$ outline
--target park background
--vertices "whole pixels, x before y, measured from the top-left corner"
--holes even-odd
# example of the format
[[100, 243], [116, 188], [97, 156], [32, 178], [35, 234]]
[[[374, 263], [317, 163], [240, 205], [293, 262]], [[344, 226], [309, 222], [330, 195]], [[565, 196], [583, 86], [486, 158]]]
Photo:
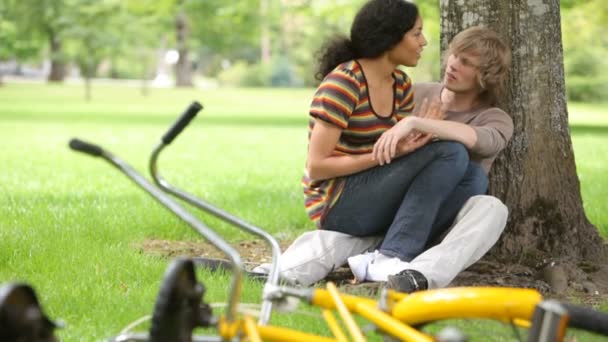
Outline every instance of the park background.
[[[66, 141], [75, 136], [95, 142], [122, 157], [146, 174], [148, 154], [174, 119], [194, 99], [206, 108], [163, 157], [159, 166], [167, 179], [287, 241], [312, 227], [303, 210], [300, 180], [305, 158], [307, 110], [314, 88], [314, 53], [325, 39], [335, 32], [347, 33], [350, 20], [362, 1], [263, 0], [249, 1], [97, 1], [75, 0], [54, 1], [0, 0], [0, 132], [3, 138], [0, 181], [0, 282], [19, 280], [33, 284], [51, 318], [61, 318], [68, 324], [58, 335], [64, 340], [100, 340], [113, 335], [134, 320], [150, 312], [169, 256], [192, 248], [180, 242], [198, 242], [200, 238], [107, 164], [69, 151]], [[608, 51], [608, 4], [599, 0], [560, 2], [569, 119], [585, 211], [605, 239], [608, 235], [606, 157], [608, 150], [608, 80], [606, 55]], [[424, 20], [424, 32], [429, 41], [419, 67], [407, 70], [415, 82], [439, 79], [439, 1], [418, 1]], [[204, 273], [208, 301], [221, 302], [226, 298], [227, 275]], [[236, 244], [250, 237], [204, 215], [198, 215]], [[260, 285], [248, 282], [244, 301], [258, 302]], [[319, 330], [312, 319], [304, 329]], [[606, 309], [606, 298], [599, 305]]]

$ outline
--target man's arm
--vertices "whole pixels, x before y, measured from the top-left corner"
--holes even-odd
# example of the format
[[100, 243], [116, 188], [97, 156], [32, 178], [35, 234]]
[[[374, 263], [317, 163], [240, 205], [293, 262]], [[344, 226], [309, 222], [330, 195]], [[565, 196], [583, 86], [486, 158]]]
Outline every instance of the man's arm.
[[508, 114], [497, 108], [493, 108], [486, 113], [475, 124], [471, 126], [475, 131], [477, 136], [477, 142], [469, 149], [472, 155], [479, 158], [486, 158], [494, 156], [504, 149], [511, 138], [513, 134], [513, 123]]
[[442, 140], [450, 140], [460, 142], [468, 149], [472, 149], [476, 144], [478, 140], [477, 131], [472, 127], [466, 124], [452, 121], [432, 119], [423, 118], [414, 116], [411, 116], [403, 120], [407, 120], [412, 127], [412, 129], [417, 131], [430, 134]]
[[413, 123], [411, 123], [414, 130], [431, 134], [442, 140], [451, 140], [461, 142], [470, 151], [472, 155], [483, 158], [494, 156], [505, 148], [513, 133], [513, 126], [512, 119], [504, 112], [497, 108], [493, 108], [479, 114], [479, 119], [469, 125], [469, 124], [446, 120], [435, 120], [416, 117], [407, 118]]
[[382, 163], [388, 162], [395, 157], [396, 145], [401, 139], [417, 132], [433, 135], [440, 139], [461, 142], [475, 157], [486, 158], [498, 154], [506, 145], [513, 133], [513, 124], [511, 118], [504, 112], [497, 108], [492, 108], [479, 114], [479, 118], [470, 124], [466, 124], [454, 121], [412, 116], [405, 118], [392, 128], [383, 134], [374, 147], [374, 156]]

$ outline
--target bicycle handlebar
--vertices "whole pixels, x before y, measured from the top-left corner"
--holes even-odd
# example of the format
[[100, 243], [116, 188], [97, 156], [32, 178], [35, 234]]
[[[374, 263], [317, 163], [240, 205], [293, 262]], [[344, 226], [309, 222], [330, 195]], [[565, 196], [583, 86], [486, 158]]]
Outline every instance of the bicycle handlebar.
[[104, 151], [100, 146], [90, 143], [81, 140], [77, 138], [74, 138], [69, 141], [69, 147], [74, 150], [96, 157], [102, 156]]
[[563, 303], [570, 316], [569, 325], [573, 327], [608, 336], [608, 313], [601, 312], [585, 307], [567, 303]]
[[[200, 199], [195, 196], [172, 185], [159, 175], [157, 163], [160, 154], [169, 143], [183, 130], [203, 107], [197, 102], [193, 102], [172, 126], [154, 149], [150, 158], [149, 167], [150, 173], [153, 179], [160, 189], [178, 198], [239, 228], [260, 237], [268, 243], [272, 251], [272, 264], [267, 283], [265, 287], [261, 312], [259, 319], [259, 324], [265, 324], [269, 321], [272, 309], [272, 302], [265, 298], [266, 288], [278, 286], [280, 265], [279, 257], [281, 253], [280, 247], [277, 241], [269, 233], [230, 214]], [[216, 245], [221, 250], [223, 249]]]
[[161, 140], [165, 145], [169, 145], [174, 139], [184, 129], [203, 107], [199, 102], [195, 101], [190, 104], [179, 118], [167, 132], [163, 136]]
[[233, 266], [232, 271], [233, 279], [230, 291], [229, 304], [226, 316], [228, 321], [231, 322], [236, 318], [236, 310], [242, 287], [242, 276], [244, 268], [240, 255], [234, 248], [192, 214], [182, 207], [160, 189], [152, 184], [128, 164], [121, 159], [115, 156], [110, 152], [105, 150], [99, 146], [74, 138], [70, 140], [69, 145], [72, 149], [94, 156], [101, 157], [114, 166], [154, 198], [161, 204], [190, 226], [208, 241], [226, 254], [230, 260]]

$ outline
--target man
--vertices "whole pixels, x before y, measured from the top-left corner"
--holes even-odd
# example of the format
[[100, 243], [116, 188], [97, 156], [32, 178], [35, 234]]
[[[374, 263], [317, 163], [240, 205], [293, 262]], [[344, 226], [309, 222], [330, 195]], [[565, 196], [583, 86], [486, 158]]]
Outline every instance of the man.
[[[510, 61], [510, 50], [492, 30], [480, 27], [473, 27], [459, 33], [451, 42], [444, 56], [445, 72], [442, 83], [414, 84], [415, 103], [424, 111], [429, 109], [428, 103], [439, 99], [445, 110], [445, 120], [428, 119], [423, 111], [421, 115], [407, 117], [383, 134], [374, 147], [373, 155], [381, 164], [389, 162], [395, 157], [396, 144], [418, 133], [430, 134], [441, 140], [459, 141], [468, 149], [471, 162], [477, 162], [487, 174], [497, 155], [506, 145], [512, 134], [513, 128], [512, 120], [505, 112], [494, 106], [501, 95]], [[358, 238], [339, 233], [320, 230], [304, 234], [283, 254], [281, 270], [283, 278], [307, 285], [322, 278], [335, 267], [342, 265], [347, 257], [350, 267], [358, 280], [388, 280], [388, 286], [404, 292], [447, 286], [458, 273], [482, 257], [498, 239], [506, 223], [507, 209], [499, 200], [490, 196], [473, 196], [464, 206], [457, 215], [449, 232], [439, 244], [426, 250], [412, 260], [400, 262], [398, 268], [386, 270], [384, 278], [371, 275], [377, 253], [367, 253], [351, 256], [375, 248], [382, 237]], [[255, 271], [264, 271], [264, 267], [259, 267]], [[431, 105], [431, 110], [435, 108], [439, 105]]]

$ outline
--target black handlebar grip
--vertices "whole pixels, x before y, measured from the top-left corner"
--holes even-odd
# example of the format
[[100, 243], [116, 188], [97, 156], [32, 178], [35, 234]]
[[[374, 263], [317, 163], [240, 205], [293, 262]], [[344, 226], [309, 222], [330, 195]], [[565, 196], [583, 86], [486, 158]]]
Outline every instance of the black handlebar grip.
[[102, 148], [98, 146], [81, 140], [76, 138], [74, 138], [69, 141], [69, 147], [74, 150], [88, 154], [96, 157], [101, 156], [103, 152]]
[[167, 145], [171, 143], [178, 134], [184, 129], [203, 107], [201, 104], [194, 100], [188, 107], [180, 117], [167, 132], [162, 138], [162, 142]]

